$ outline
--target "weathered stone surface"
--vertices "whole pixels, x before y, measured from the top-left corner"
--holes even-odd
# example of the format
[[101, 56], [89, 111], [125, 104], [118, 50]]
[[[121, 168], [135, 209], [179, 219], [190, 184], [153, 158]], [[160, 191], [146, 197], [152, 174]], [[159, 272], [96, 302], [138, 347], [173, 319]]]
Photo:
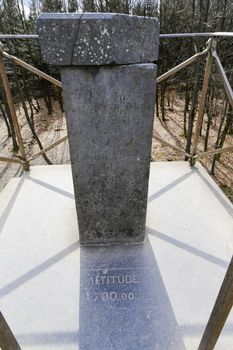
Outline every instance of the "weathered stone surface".
[[121, 14], [96, 13], [78, 14], [50, 14], [42, 14], [38, 19], [38, 33], [43, 59], [51, 64], [60, 65], [105, 65], [154, 62], [158, 59], [159, 21], [155, 18], [132, 16]]
[[72, 164], [72, 168], [80, 234], [80, 243], [85, 244], [93, 244], [100, 243], [105, 244], [127, 242], [142, 242], [144, 238], [150, 158], [156, 87], [156, 64], [137, 64], [133, 65], [101, 67], [65, 67], [61, 69], [62, 82], [64, 87], [64, 100], [67, 122]]
[[154, 114], [156, 79], [156, 66], [152, 63], [157, 60], [158, 52], [159, 25], [157, 19], [119, 14], [88, 13], [90, 14], [42, 14], [38, 20], [38, 32], [43, 57], [49, 63], [61, 66], [61, 72], [71, 154], [73, 176], [80, 233], [80, 243], [85, 244], [135, 243], [144, 241], [145, 223], [153, 120]]

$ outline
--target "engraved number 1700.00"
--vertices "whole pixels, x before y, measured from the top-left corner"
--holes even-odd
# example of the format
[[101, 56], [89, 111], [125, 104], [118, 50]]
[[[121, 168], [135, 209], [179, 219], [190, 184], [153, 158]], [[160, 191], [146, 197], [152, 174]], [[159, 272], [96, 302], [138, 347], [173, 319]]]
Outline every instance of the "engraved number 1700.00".
[[131, 301], [135, 299], [135, 294], [131, 292], [127, 293], [123, 292], [122, 293], [112, 292], [104, 292], [102, 293], [94, 293], [95, 295], [94, 300], [96, 301], [99, 299], [103, 301], [103, 302], [108, 301], [124, 301], [129, 300]]

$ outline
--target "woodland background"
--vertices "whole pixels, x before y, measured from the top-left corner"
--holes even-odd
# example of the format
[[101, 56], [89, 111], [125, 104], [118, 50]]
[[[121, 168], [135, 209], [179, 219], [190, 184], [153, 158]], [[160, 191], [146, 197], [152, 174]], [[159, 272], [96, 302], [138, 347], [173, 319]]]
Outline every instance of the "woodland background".
[[[42, 12], [115, 12], [158, 17], [160, 22], [161, 33], [223, 32], [233, 32], [233, 0], [160, 0], [159, 5], [157, 1], [129, 0], [30, 0], [0, 0], [0, 33], [11, 34], [37, 34], [36, 22], [38, 15]], [[198, 98], [202, 84], [205, 61], [205, 57], [200, 59], [196, 63], [158, 85], [157, 98], [157, 114], [160, 125], [156, 128], [162, 127], [168, 132], [175, 143], [181, 144], [189, 154], [192, 144], [192, 136], [198, 104]], [[34, 141], [39, 148], [43, 147], [38, 126], [38, 113], [46, 114], [46, 127], [48, 127], [48, 118], [55, 119], [54, 114], [63, 113], [61, 90], [56, 87], [21, 68], [7, 62], [7, 71], [16, 105], [24, 116]], [[232, 138], [233, 130], [233, 113], [232, 108], [229, 104], [215, 66], [213, 65], [206, 104], [205, 116], [201, 133], [201, 151], [233, 144]], [[205, 48], [207, 38], [190, 38], [160, 39], [160, 56], [158, 64], [158, 76]], [[5, 51], [18, 57], [39, 69], [60, 80], [58, 68], [49, 66], [42, 62], [38, 43], [36, 39], [24, 40], [15, 39], [13, 40], [2, 40]], [[227, 196], [232, 197], [233, 167], [232, 155], [211, 157], [205, 165], [212, 175], [216, 174], [216, 168], [219, 164], [225, 172], [218, 182], [222, 187], [227, 186]], [[231, 85], [233, 87], [233, 38], [223, 38], [218, 38], [217, 51]], [[4, 124], [12, 144], [12, 151], [17, 152], [18, 148], [6, 99], [2, 86], [0, 81], [0, 118]], [[156, 154], [160, 149], [154, 145], [155, 159], [160, 159]], [[44, 156], [46, 163], [51, 163], [48, 157]], [[172, 122], [176, 118], [176, 123]]]

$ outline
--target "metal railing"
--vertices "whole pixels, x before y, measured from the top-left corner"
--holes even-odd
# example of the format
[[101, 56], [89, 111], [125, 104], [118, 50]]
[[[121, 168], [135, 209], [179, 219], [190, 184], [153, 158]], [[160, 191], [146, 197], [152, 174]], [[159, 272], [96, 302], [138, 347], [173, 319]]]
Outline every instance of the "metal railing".
[[191, 64], [195, 62], [202, 56], [207, 54], [207, 57], [203, 82], [200, 97], [199, 107], [198, 112], [194, 134], [194, 138], [192, 154], [187, 154], [184, 150], [175, 148], [175, 147], [167, 142], [156, 136], [155, 135], [155, 139], [157, 139], [161, 142], [180, 152], [183, 152], [184, 155], [189, 158], [191, 166], [194, 165], [197, 159], [201, 158], [233, 151], [233, 146], [222, 148], [217, 149], [200, 153], [197, 153], [201, 127], [204, 115], [205, 104], [206, 100], [207, 92], [213, 60], [215, 60], [228, 99], [233, 109], [233, 92], [220, 60], [217, 54], [216, 49], [216, 38], [209, 38], [206, 48], [203, 51], [196, 54], [157, 78], [157, 82], [160, 83], [182, 70]]
[[[201, 57], [207, 55], [203, 82], [201, 90], [199, 106], [195, 128], [193, 138], [193, 146], [191, 154], [187, 153], [184, 149], [178, 147], [164, 140], [156, 135], [153, 137], [161, 143], [169, 147], [188, 158], [191, 166], [195, 164], [196, 160], [201, 158], [233, 151], [233, 146], [224, 147], [199, 153], [198, 148], [201, 127], [203, 119], [208, 86], [213, 62], [215, 62], [223, 84], [229, 102], [233, 109], [233, 92], [222, 65], [216, 51], [216, 37], [233, 37], [233, 33], [179, 33], [177, 34], [161, 34], [160, 38], [189, 37], [208, 37], [209, 39], [205, 49], [176, 66], [157, 78], [157, 83], [159, 84], [175, 74], [179, 72], [195, 62]], [[25, 170], [29, 170], [31, 161], [44, 154], [61, 143], [69, 138], [66, 136], [46, 147], [29, 157], [27, 156], [23, 143], [20, 127], [18, 122], [13, 99], [4, 61], [5, 58], [55, 85], [62, 88], [62, 83], [54, 78], [18, 58], [7, 53], [3, 49], [2, 44], [0, 47], [0, 75], [6, 96], [15, 131], [21, 157], [12, 159], [6, 157], [0, 156], [0, 161], [21, 164]], [[218, 296], [204, 333], [200, 344], [198, 350], [209, 350], [213, 349], [222, 330], [233, 303], [233, 258], [228, 269]], [[6, 35], [0, 34], [0, 39], [37, 39], [38, 35]]]
[[[205, 32], [203, 33], [180, 33], [160, 34], [159, 37], [162, 38], [178, 38], [201, 37], [233, 37], [233, 32]], [[34, 34], [0, 34], [0, 40], [7, 39], [38, 39], [38, 35]]]
[[[196, 160], [204, 157], [208, 157], [233, 151], [233, 146], [225, 147], [200, 153], [196, 152], [198, 151], [199, 136], [204, 114], [204, 110], [210, 76], [213, 60], [215, 60], [227, 96], [232, 107], [233, 107], [233, 92], [222, 65], [216, 51], [216, 36], [222, 36], [233, 37], [233, 33], [182, 33], [178, 34], [161, 34], [160, 36], [163, 38], [205, 36], [211, 36], [208, 41], [205, 49], [189, 58], [157, 78], [157, 82], [158, 84], [166, 80], [195, 62], [202, 56], [207, 55], [204, 78], [200, 98], [199, 107], [194, 135], [193, 149], [191, 155], [184, 150], [164, 140], [155, 134], [153, 139], [156, 139], [161, 143], [171, 148], [177, 152], [184, 155], [189, 160], [191, 165], [195, 164]], [[30, 162], [66, 140], [67, 136], [57, 141], [28, 158], [25, 153], [20, 128], [18, 124], [12, 96], [4, 62], [3, 57], [33, 73], [55, 85], [62, 88], [62, 83], [56, 79], [16, 57], [5, 52], [1, 45], [0, 52], [0, 73], [2, 80], [14, 126], [22, 160], [9, 158], [0, 156], [0, 161], [5, 161], [22, 164], [27, 171], [30, 165]], [[0, 35], [0, 39], [23, 39], [30, 38], [37, 39], [38, 35]]]

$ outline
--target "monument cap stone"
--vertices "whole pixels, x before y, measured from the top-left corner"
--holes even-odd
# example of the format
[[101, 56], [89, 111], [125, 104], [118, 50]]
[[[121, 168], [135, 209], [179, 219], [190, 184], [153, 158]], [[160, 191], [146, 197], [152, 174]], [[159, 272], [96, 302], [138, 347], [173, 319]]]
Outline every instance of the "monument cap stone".
[[41, 50], [43, 59], [48, 63], [61, 66], [62, 65], [113, 65], [139, 63], [151, 63], [158, 60], [159, 23], [156, 18], [149, 17], [133, 16], [124, 14], [104, 13], [69, 14], [53, 13], [46, 13], [39, 16], [38, 21], [38, 31]]

